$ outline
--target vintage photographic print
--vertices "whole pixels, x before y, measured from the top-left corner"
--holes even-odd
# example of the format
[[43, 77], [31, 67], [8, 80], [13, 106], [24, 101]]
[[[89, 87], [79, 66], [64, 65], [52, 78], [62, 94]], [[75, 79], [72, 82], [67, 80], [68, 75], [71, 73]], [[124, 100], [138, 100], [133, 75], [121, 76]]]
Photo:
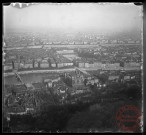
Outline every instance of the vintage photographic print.
[[2, 61], [3, 68], [2, 85], [2, 127], [3, 133], [103, 133], [107, 132], [116, 133], [143, 133], [143, 6], [132, 3], [12, 3], [8, 5], [3, 4], [3, 37], [2, 50], [3, 56]]

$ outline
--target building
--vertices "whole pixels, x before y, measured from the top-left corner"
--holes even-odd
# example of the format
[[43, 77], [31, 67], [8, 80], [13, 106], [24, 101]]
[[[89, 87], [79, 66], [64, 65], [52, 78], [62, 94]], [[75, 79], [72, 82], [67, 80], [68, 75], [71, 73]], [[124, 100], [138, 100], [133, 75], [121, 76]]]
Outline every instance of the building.
[[56, 65], [55, 61], [51, 61], [51, 67], [55, 68], [56, 66]]
[[12, 64], [10, 63], [8, 63], [4, 65], [4, 71], [11, 70], [12, 70]]
[[86, 45], [89, 43], [85, 41], [83, 43]]
[[136, 41], [129, 40], [128, 43], [130, 44], [134, 44], [135, 42]]
[[57, 62], [57, 67], [60, 68], [64, 67], [64, 64], [61, 62]]
[[42, 58], [37, 58], [36, 60], [37, 62], [41, 62], [42, 60]]
[[65, 61], [63, 64], [64, 68], [65, 67], [73, 66], [73, 62], [69, 61]]
[[57, 82], [60, 81], [60, 77], [58, 76], [54, 76], [56, 77], [51, 78], [53, 77], [44, 79], [44, 82], [50, 82], [50, 80], [53, 84], [53, 82]]
[[92, 84], [93, 86], [96, 82], [97, 85], [100, 81], [98, 78], [88, 78], [87, 84]]
[[69, 45], [74, 45], [76, 43], [74, 42], [69, 42]]
[[140, 40], [136, 40], [138, 41], [134, 42], [139, 44], [140, 42]]
[[52, 43], [56, 45], [62, 44], [60, 43], [62, 42], [56, 42], [58, 41], [54, 42]]
[[74, 43], [77, 45], [83, 45], [83, 42], [77, 41]]
[[128, 70], [132, 70], [132, 69], [136, 70], [140, 70], [141, 68], [141, 63], [131, 62], [127, 63], [124, 63], [124, 68]]
[[18, 70], [20, 67], [20, 62], [19, 61], [15, 61], [14, 64], [14, 69]]
[[13, 87], [16, 93], [19, 94], [17, 93], [22, 93], [26, 91], [27, 89], [25, 85], [20, 83], [21, 84], [14, 85]]
[[84, 68], [85, 66], [84, 67], [85, 63], [80, 61], [79, 63], [78, 61], [78, 67], [80, 68]]
[[47, 41], [46, 44], [49, 45], [47, 44], [51, 45], [54, 43], [52, 42]]
[[94, 67], [100, 69], [101, 69], [102, 65], [102, 63], [100, 62], [94, 62]]
[[75, 61], [74, 59], [74, 63], [77, 67], [81, 68], [84, 68], [84, 64], [85, 64], [83, 60], [81, 59], [76, 59]]
[[117, 40], [112, 40], [111, 43], [115, 43], [113, 44], [117, 43]]
[[91, 60], [91, 62], [89, 62], [88, 66], [89, 64], [89, 68], [94, 68], [94, 64]]
[[26, 85], [27, 89], [32, 90], [34, 90], [34, 86], [30, 83], [27, 83]]
[[52, 59], [50, 59], [50, 63], [51, 67], [55, 68], [56, 66], [56, 64], [54, 60]]
[[126, 75], [128, 76], [124, 76], [124, 80], [130, 80], [130, 75]]
[[9, 58], [10, 59], [15, 60], [17, 58], [15, 54], [15, 57], [14, 55], [10, 55]]
[[61, 44], [66, 45], [70, 44], [67, 42], [69, 41], [62, 41]]
[[26, 69], [33, 68], [33, 63], [28, 61], [26, 62], [25, 63], [23, 67], [24, 68]]
[[116, 75], [112, 75], [108, 77], [108, 80], [111, 81], [117, 81], [119, 78], [118, 74], [116, 77]]
[[101, 65], [101, 69], [104, 69], [105, 71], [106, 65], [107, 64], [102, 63]]
[[114, 70], [119, 69], [120, 65], [120, 63], [116, 63], [110, 64], [112, 63], [107, 63], [106, 65], [105, 63], [105, 68], [108, 70]]
[[62, 51], [57, 51], [58, 54], [70, 54], [74, 53], [74, 50], [60, 50]]
[[40, 68], [49, 68], [49, 64], [47, 60], [42, 60], [40, 63]]
[[35, 61], [34, 64], [34, 68], [38, 68], [38, 66], [39, 66], [37, 61]]
[[53, 93], [56, 94], [60, 95], [65, 98], [67, 96], [67, 92], [69, 89], [69, 88], [63, 81], [59, 80], [58, 81], [53, 83]]
[[90, 67], [88, 62], [85, 62], [85, 68], [89, 68]]
[[23, 69], [25, 64], [22, 60], [19, 64], [19, 69]]

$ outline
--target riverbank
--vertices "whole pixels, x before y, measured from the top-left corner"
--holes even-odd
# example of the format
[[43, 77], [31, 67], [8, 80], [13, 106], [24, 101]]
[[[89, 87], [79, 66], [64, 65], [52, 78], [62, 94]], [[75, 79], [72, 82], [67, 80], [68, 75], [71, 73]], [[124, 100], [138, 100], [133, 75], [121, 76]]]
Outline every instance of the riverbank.
[[48, 44], [41, 45], [29, 46], [26, 47], [26, 46], [21, 47], [23, 46], [10, 47], [2, 48], [5, 50], [22, 49], [27, 48], [44, 48], [42, 47], [46, 48], [58, 47], [56, 48], [60, 47], [59, 48], [61, 47], [74, 48], [79, 48], [77, 47], [84, 48], [96, 47], [101, 46], [110, 46], [125, 45], [140, 45], [138, 44], [124, 44], [126, 43], [118, 44], [107, 44], [102, 43], [98, 44], [75, 44], [71, 45], [65, 44], [67, 45], [57, 44], [46, 45]]
[[[25, 71], [27, 70], [22, 71], [18, 71], [18, 74], [23, 74], [38, 73], [44, 73], [57, 72], [61, 73], [62, 72], [69, 72], [77, 70], [76, 69], [76, 68], [86, 71], [95, 70], [99, 70], [99, 68], [84, 68], [72, 67], [74, 68], [70, 68], [58, 69], [43, 69], [35, 70], [37, 69], [33, 70], [35, 69], [31, 70], [29, 70]], [[113, 69], [109, 69], [105, 68], [101, 70], [127, 70], [125, 71], [134, 70], [139, 70], [140, 72], [141, 68], [135, 67], [123, 68], [125, 67], [121, 67]], [[4, 73], [4, 77], [12, 75], [14, 75], [14, 73], [12, 72], [6, 72], [8, 73]]]
[[[53, 72], [57, 72], [61, 73], [59, 72], [69, 71], [73, 71], [76, 69], [74, 68], [71, 68], [67, 69], [62, 69], [48, 70], [36, 70], [22, 71], [18, 71], [18, 74], [24, 74], [37, 73], [48, 73]], [[9, 73], [4, 73], [4, 77], [12, 75], [14, 75], [14, 73], [12, 72], [7, 72]]]

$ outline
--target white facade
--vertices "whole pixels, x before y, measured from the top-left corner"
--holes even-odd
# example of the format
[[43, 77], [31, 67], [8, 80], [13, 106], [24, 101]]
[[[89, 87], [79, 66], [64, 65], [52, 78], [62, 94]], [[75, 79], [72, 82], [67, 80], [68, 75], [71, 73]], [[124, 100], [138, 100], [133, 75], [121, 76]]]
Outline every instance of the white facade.
[[9, 56], [9, 59], [16, 59], [16, 56]]
[[105, 67], [107, 69], [115, 69], [120, 67], [120, 64], [119, 63], [116, 63], [112, 64], [106, 64]]
[[11, 70], [12, 68], [12, 64], [6, 64], [8, 65], [4, 65], [4, 70], [6, 71], [7, 70]]
[[53, 67], [56, 67], [56, 64], [55, 63], [51, 63], [52, 68]]
[[78, 67], [83, 68], [84, 67], [84, 63], [80, 62], [78, 63]]
[[57, 53], [62, 54], [69, 54], [67, 53], [71, 54], [69, 53], [74, 53], [74, 50], [63, 50], [61, 51], [57, 51]]
[[64, 66], [73, 66], [73, 63], [69, 62], [67, 63], [63, 63]]
[[127, 63], [123, 64], [126, 66], [124, 67], [135, 67], [140, 66], [140, 63], [132, 62]]
[[84, 44], [88, 44], [89, 43], [84, 41]]
[[41, 58], [37, 58], [37, 62], [40, 62], [42, 59]]
[[14, 62], [14, 65], [15, 69], [19, 69], [20, 65], [20, 63], [18, 62]]
[[102, 64], [101, 67], [103, 69], [105, 69], [106, 65], [107, 64]]
[[91, 67], [89, 65], [89, 63], [85, 63], [85, 67], [87, 68]]
[[90, 81], [93, 86], [95, 82], [94, 81], [94, 80], [92, 80]]
[[140, 43], [139, 39], [138, 41], [137, 39], [136, 43]]
[[57, 63], [57, 67], [60, 68], [64, 66], [63, 63]]
[[22, 63], [21, 62], [19, 68], [24, 68], [24, 64]]
[[33, 68], [33, 67], [32, 63], [25, 63], [24, 66], [24, 68]]
[[124, 80], [129, 80], [130, 78], [130, 76], [124, 76]]
[[128, 41], [128, 43], [135, 43], [135, 41]]
[[119, 79], [119, 76], [109, 76], [108, 80], [109, 79], [110, 80]]
[[49, 67], [49, 63], [47, 62], [42, 62], [40, 65], [41, 68], [48, 68]]
[[89, 67], [92, 68], [94, 67], [94, 64], [89, 64]]
[[94, 67], [101, 68], [102, 63], [96, 62], [94, 62]]
[[70, 45], [73, 45], [75, 43], [73, 42], [69, 42]]
[[140, 66], [140, 63], [132, 62], [129, 64], [132, 66]]
[[36, 61], [34, 64], [35, 69], [36, 68], [38, 67], [38, 63]]
[[96, 84], [97, 83], [99, 82], [99, 79], [96, 79], [94, 80]]

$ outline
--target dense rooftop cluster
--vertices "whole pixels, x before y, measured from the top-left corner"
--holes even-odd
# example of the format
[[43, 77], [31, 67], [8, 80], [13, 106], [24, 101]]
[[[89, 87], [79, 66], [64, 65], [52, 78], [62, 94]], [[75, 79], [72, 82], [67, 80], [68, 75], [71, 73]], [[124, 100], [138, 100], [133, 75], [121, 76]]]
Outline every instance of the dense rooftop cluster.
[[36, 34], [32, 33], [23, 33], [18, 34], [13, 33], [6, 35], [4, 38], [4, 40], [6, 44], [6, 46], [12, 47], [25, 46], [42, 45], [54, 45], [52, 44], [61, 45], [79, 45], [77, 44], [85, 45], [102, 44], [138, 44], [142, 41], [139, 39], [132, 39], [127, 37], [123, 38], [119, 37], [114, 39], [114, 38], [108, 35], [95, 34], [79, 33], [73, 33], [75, 34], [69, 33], [64, 33], [60, 34], [49, 33], [45, 34], [39, 33]]
[[[142, 98], [142, 77], [141, 73], [142, 61], [142, 47], [138, 39], [128, 39], [124, 38], [120, 39], [114, 39], [107, 36], [92, 34], [76, 34], [76, 36], [72, 35], [43, 35], [28, 33], [30, 34], [24, 34], [8, 35], [5, 39], [6, 46], [8, 47], [12, 46], [16, 48], [12, 48], [4, 50], [5, 55], [4, 58], [4, 63], [5, 80], [3, 96], [4, 102], [4, 109], [6, 118], [13, 117], [20, 115], [25, 117], [27, 115], [33, 116], [35, 126], [40, 129], [51, 130], [61, 129], [65, 128], [64, 122], [67, 124], [66, 129], [72, 129], [73, 125], [72, 124], [73, 119], [83, 114], [83, 118], [88, 118], [85, 116], [89, 113], [89, 118], [93, 119], [92, 115], [95, 110], [101, 113], [99, 117], [103, 115], [106, 109], [104, 104], [111, 107], [113, 103], [119, 105], [122, 101], [125, 104], [132, 100], [140, 101], [138, 100]], [[112, 118], [108, 124], [107, 122], [108, 127], [112, 126], [113, 116], [111, 113], [115, 113], [114, 108], [110, 110], [110, 114], [106, 112], [107, 116]], [[97, 45], [90, 47], [86, 46], [80, 47], [76, 46], [75, 48], [67, 48], [66, 45], [73, 45], [71, 44]], [[96, 126], [104, 124], [105, 123], [100, 121]], [[38, 70], [45, 71], [44, 74], [40, 73], [35, 73], [40, 71]], [[15, 120], [12, 120], [11, 127], [15, 124]], [[58, 47], [49, 47], [49, 44], [54, 46], [58, 44]], [[62, 43], [66, 47], [59, 47]], [[17, 48], [17, 46], [24, 46], [21, 48]], [[30, 72], [33, 74], [24, 74]], [[82, 110], [85, 114], [79, 111]], [[43, 126], [42, 123], [46, 123]]]
[[122, 67], [140, 69], [142, 65], [142, 46], [140, 45], [125, 45], [107, 46], [103, 46], [99, 45], [101, 46], [86, 48], [77, 48], [73, 49], [61, 48], [56, 49], [54, 48], [29, 48], [9, 50], [5, 51], [6, 54], [4, 58], [5, 60], [4, 70], [12, 71], [12, 60], [14, 63], [15, 67], [19, 70], [38, 69], [67, 68], [71, 67], [76, 66], [80, 68], [92, 68], [103, 69], [110, 68], [121, 69]]

